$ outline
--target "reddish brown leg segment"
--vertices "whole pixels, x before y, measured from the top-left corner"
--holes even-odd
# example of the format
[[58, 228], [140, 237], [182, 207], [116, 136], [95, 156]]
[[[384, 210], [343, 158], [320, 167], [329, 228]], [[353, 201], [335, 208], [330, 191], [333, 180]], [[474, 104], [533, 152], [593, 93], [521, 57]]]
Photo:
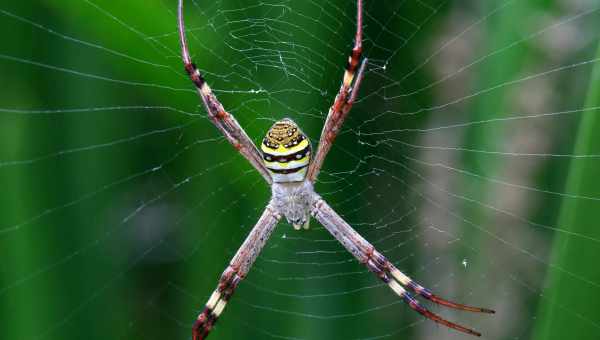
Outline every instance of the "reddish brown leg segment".
[[480, 337], [481, 333], [444, 319], [437, 315], [431, 312], [425, 308], [415, 299], [406, 292], [403, 297], [403, 300], [414, 310], [425, 317], [435, 322], [464, 333]]

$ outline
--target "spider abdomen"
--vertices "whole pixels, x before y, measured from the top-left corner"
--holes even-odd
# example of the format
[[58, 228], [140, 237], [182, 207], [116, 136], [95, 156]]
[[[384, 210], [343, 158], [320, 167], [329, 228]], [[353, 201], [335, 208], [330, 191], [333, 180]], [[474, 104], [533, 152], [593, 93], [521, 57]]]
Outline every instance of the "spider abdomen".
[[297, 182], [302, 182], [306, 175], [307, 168], [310, 162], [311, 156], [311, 146], [308, 138], [291, 119], [286, 118], [275, 123], [268, 131], [261, 145], [261, 149], [263, 154], [263, 161], [272, 178], [274, 183]]

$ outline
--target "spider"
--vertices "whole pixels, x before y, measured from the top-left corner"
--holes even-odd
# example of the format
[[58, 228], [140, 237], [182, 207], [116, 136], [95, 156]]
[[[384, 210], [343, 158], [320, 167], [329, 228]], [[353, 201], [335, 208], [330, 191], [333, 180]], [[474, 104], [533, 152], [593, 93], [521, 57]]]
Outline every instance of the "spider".
[[187, 45], [183, 15], [183, 0], [179, 0], [178, 11], [178, 25], [182, 57], [186, 72], [195, 86], [209, 118], [236, 150], [240, 152], [263, 177], [272, 190], [272, 196], [263, 213], [221, 276], [218, 285], [194, 323], [192, 331], [192, 340], [201, 340], [206, 338], [240, 282], [245, 277], [279, 221], [284, 216], [295, 229], [308, 229], [311, 216], [321, 223], [352, 255], [392, 289], [409, 307], [427, 318], [453, 329], [475, 336], [482, 335], [474, 330], [446, 320], [425, 308], [408, 290], [421, 297], [434, 303], [459, 310], [493, 314], [493, 310], [468, 306], [443, 299], [414, 281], [398, 269], [336, 213], [315, 191], [313, 186], [325, 159], [346, 117], [357, 97], [367, 62], [365, 57], [361, 63], [362, 47], [362, 16], [363, 0], [357, 0], [357, 27], [353, 49], [348, 60], [340, 89], [328, 113], [320, 138], [317, 150], [313, 157], [310, 141], [295, 122], [288, 118], [276, 122], [266, 133], [259, 150], [233, 116], [225, 110], [191, 59]]

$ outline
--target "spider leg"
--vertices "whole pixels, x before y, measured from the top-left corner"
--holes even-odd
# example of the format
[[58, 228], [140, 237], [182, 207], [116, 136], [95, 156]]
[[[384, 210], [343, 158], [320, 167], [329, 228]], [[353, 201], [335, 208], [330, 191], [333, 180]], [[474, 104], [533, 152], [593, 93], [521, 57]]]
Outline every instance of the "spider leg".
[[210, 119], [213, 123], [225, 137], [251, 164], [265, 179], [270, 185], [273, 181], [262, 160], [262, 156], [255, 145], [237, 121], [233, 115], [227, 112], [214, 94], [201, 73], [191, 59], [187, 45], [183, 15], [183, 0], [179, 0], [178, 11], [178, 23], [179, 35], [181, 46], [182, 59], [187, 73], [194, 84]]
[[362, 0], [357, 0], [357, 30], [356, 32], [354, 46], [348, 60], [340, 89], [331, 108], [330, 108], [320, 137], [319, 144], [316, 154], [309, 167], [307, 174], [307, 179], [312, 182], [315, 181], [324, 162], [326, 156], [339, 132], [344, 121], [352, 107], [356, 99], [366, 67], [367, 61], [366, 57], [361, 64], [360, 60], [362, 53], [362, 26], [363, 20], [362, 12], [363, 4]]
[[482, 313], [494, 314], [496, 312], [490, 309], [470, 306], [446, 300], [432, 293], [431, 291], [414, 281], [409, 277], [398, 269], [392, 264], [388, 262], [387, 266], [390, 273], [394, 278], [404, 286], [408, 287], [417, 294], [428, 300], [440, 305], [459, 310]]
[[[390, 275], [398, 282], [402, 285], [409, 288], [418, 295], [437, 304], [456, 309], [474, 312], [494, 314], [495, 312], [489, 309], [469, 306], [446, 300], [434, 294], [429, 290], [416, 282], [402, 272], [391, 263], [357, 232], [344, 222], [344, 223], [340, 229], [349, 240], [363, 253], [376, 260], [377, 263], [384, 268], [386, 273]], [[337, 216], [342, 222], [341, 217]]]
[[418, 302], [403, 286], [408, 287], [419, 295], [435, 303], [457, 309], [486, 313], [495, 313], [491, 310], [459, 304], [442, 299], [431, 293], [426, 289], [413, 281], [394, 266], [366, 240], [347, 224], [322, 198], [316, 197], [311, 213], [347, 250], [391, 288], [411, 308], [427, 318], [433, 321], [453, 329], [475, 336], [481, 336], [479, 332], [473, 330], [447, 320], [430, 311]]
[[203, 310], [199, 315], [193, 326], [192, 335], [192, 340], [202, 340], [207, 337], [240, 282], [246, 275], [270, 236], [281, 217], [269, 204], [256, 224], [226, 269], [221, 276], [217, 287], [210, 297]]

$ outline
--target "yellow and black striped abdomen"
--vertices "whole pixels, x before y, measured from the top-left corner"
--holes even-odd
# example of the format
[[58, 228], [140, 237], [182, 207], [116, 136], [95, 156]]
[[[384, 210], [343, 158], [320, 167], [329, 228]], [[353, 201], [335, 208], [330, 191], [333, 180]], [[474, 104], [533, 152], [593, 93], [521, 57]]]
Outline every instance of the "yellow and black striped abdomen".
[[310, 141], [292, 120], [286, 118], [277, 122], [270, 128], [261, 145], [261, 149], [263, 154], [263, 160], [272, 177], [274, 182], [296, 182], [303, 181], [306, 175], [307, 168], [309, 164], [311, 155], [311, 148]]

